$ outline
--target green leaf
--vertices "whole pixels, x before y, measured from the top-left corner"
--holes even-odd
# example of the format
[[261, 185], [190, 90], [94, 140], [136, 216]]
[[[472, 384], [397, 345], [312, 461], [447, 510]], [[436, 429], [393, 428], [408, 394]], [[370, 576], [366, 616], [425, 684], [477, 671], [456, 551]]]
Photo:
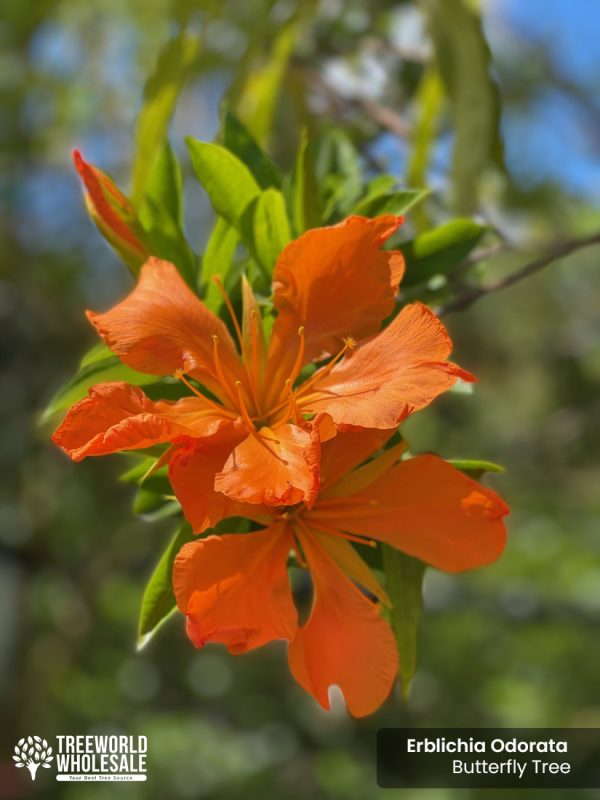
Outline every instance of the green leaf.
[[299, 150], [292, 179], [291, 200], [291, 215], [296, 235], [300, 235], [309, 229], [322, 225], [320, 196], [315, 171], [312, 149], [309, 145], [307, 133], [303, 131]]
[[431, 192], [427, 189], [403, 189], [393, 192], [364, 198], [353, 208], [351, 213], [371, 217], [387, 214], [402, 215], [422, 200]]
[[237, 109], [239, 116], [258, 142], [265, 144], [271, 130], [278, 97], [299, 29], [299, 24], [294, 20], [281, 28], [271, 43], [269, 57], [264, 66], [247, 71], [248, 76], [238, 98]]
[[160, 559], [145, 588], [142, 600], [139, 619], [137, 650], [142, 649], [154, 634], [160, 625], [172, 614], [176, 607], [176, 603], [172, 587], [172, 571], [175, 558], [182, 546], [195, 538], [188, 523], [183, 522]]
[[472, 0], [429, 0], [423, 4], [428, 14], [429, 28], [433, 39], [438, 69], [450, 101], [454, 131], [453, 178], [456, 206], [461, 213], [471, 213], [477, 206], [477, 186], [482, 173], [494, 162], [501, 165], [503, 160], [500, 132], [500, 98], [498, 88], [491, 76], [492, 62], [489, 47], [484, 36], [481, 19]]
[[120, 381], [139, 386], [154, 384], [158, 382], [157, 375], [147, 375], [136, 371], [125, 365], [115, 356], [111, 355], [101, 358], [101, 350], [96, 346], [83, 357], [80, 368], [76, 375], [56, 393], [42, 414], [41, 422], [45, 423], [54, 415], [69, 408], [72, 404], [86, 396], [89, 388], [102, 382]]
[[194, 38], [183, 33], [168, 42], [159, 55], [155, 70], [147, 82], [144, 91], [144, 101], [136, 123], [135, 138], [135, 152], [132, 182], [132, 198], [135, 206], [140, 205], [144, 197], [149, 173], [153, 166], [166, 139], [169, 123], [175, 109], [177, 99], [185, 81], [191, 73], [199, 53], [199, 42]]
[[227, 110], [224, 115], [222, 136], [224, 146], [241, 160], [250, 170], [261, 188], [266, 189], [270, 187], [280, 188], [282, 181], [281, 175], [269, 157], [259, 146], [247, 129], [231, 111]]
[[499, 473], [504, 472], [504, 467], [489, 461], [473, 459], [448, 459], [447, 462], [457, 469], [474, 479], [478, 480], [486, 473]]
[[[407, 173], [407, 182], [411, 185], [426, 185], [429, 164], [436, 139], [440, 122], [440, 118], [444, 108], [444, 88], [438, 70], [432, 63], [425, 69], [415, 95], [415, 119], [411, 135], [411, 150], [408, 162]], [[428, 217], [424, 209], [420, 208], [413, 218], [419, 231], [426, 230], [429, 226]]]
[[156, 202], [148, 197], [145, 207], [145, 230], [150, 243], [153, 255], [169, 261], [175, 265], [182, 276], [190, 286], [194, 287], [197, 260], [179, 225], [171, 216], [164, 205]]
[[392, 604], [390, 612], [390, 621], [396, 640], [399, 656], [399, 675], [404, 699], [408, 698], [411, 682], [416, 669], [417, 657], [417, 634], [422, 602], [422, 584], [426, 565], [419, 560], [399, 552], [390, 546], [383, 544], [382, 549], [386, 591]]
[[132, 510], [134, 514], [141, 516], [147, 520], [156, 520], [165, 518], [181, 512], [181, 507], [179, 502], [170, 497], [166, 497], [159, 493], [151, 491], [145, 487], [141, 487], [136, 491], [132, 505]]
[[[182, 180], [181, 168], [170, 143], [166, 141], [154, 164], [145, 192], [145, 198], [150, 200], [156, 205], [163, 206], [170, 217], [181, 229], [183, 225]], [[145, 209], [143, 205], [139, 215], [144, 223]]]
[[223, 283], [233, 263], [240, 236], [238, 230], [223, 217], [218, 217], [208, 240], [205, 253], [202, 259], [200, 274], [200, 290], [204, 303], [216, 313], [222, 304], [222, 296], [212, 278], [216, 275], [220, 276]]
[[359, 154], [347, 134], [340, 129], [331, 129], [320, 136], [313, 145], [314, 153], [315, 171], [323, 208], [322, 219], [325, 223], [334, 222], [348, 215], [363, 193], [363, 182]]
[[205, 143], [189, 137], [186, 139], [195, 173], [206, 192], [217, 215], [224, 217], [229, 223], [240, 229], [242, 216], [247, 207], [260, 194], [260, 187], [246, 165], [221, 145]]
[[144, 455], [137, 453], [133, 456], [138, 463], [119, 476], [119, 480], [124, 482], [137, 484], [154, 493], [162, 495], [173, 495], [173, 490], [168, 479], [168, 467], [165, 465], [146, 477], [145, 477], [156, 462], [157, 458], [150, 456]]
[[249, 244], [259, 264], [263, 269], [267, 276], [271, 277], [276, 260], [283, 249], [291, 241], [291, 235], [285, 201], [280, 191], [272, 188], [262, 192], [250, 207], [251, 213], [251, 229], [246, 236], [246, 240], [251, 239]]
[[425, 282], [435, 275], [449, 273], [467, 257], [488, 229], [470, 219], [464, 218], [457, 218], [433, 230], [425, 232], [401, 246], [406, 262], [406, 270], [402, 285], [406, 287]]

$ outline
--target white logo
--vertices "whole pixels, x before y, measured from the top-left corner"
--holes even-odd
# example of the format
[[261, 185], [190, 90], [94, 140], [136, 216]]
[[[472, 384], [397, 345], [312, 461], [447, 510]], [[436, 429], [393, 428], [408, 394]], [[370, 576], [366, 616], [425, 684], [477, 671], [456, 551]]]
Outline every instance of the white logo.
[[14, 750], [13, 758], [15, 762], [15, 766], [19, 768], [27, 767], [33, 781], [36, 779], [36, 774], [39, 767], [50, 768], [53, 759], [52, 750], [47, 741], [38, 736], [29, 736], [20, 739]]
[[132, 736], [116, 735], [57, 735], [54, 742], [55, 748], [49, 746], [47, 740], [37, 736], [22, 737], [14, 749], [13, 759], [17, 768], [27, 767], [32, 780], [36, 779], [37, 770], [41, 766], [48, 769], [54, 764], [56, 771], [55, 780], [61, 782], [88, 781], [146, 781], [146, 763], [148, 744], [146, 736]]

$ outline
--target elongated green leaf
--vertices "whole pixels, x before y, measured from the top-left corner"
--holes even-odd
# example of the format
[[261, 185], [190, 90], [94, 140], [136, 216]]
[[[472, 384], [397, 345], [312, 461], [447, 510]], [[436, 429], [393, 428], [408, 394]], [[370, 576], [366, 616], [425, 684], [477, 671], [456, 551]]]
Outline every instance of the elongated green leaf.
[[404, 288], [427, 281], [436, 274], [447, 274], [464, 260], [478, 243], [488, 228], [466, 218], [457, 218], [435, 229], [422, 234], [401, 246], [406, 260], [406, 271], [402, 284]]
[[[145, 198], [150, 200], [155, 205], [162, 206], [174, 222], [182, 229], [183, 223], [182, 182], [181, 168], [176, 156], [170, 144], [166, 141], [156, 159], [145, 190]], [[139, 214], [143, 224], [145, 221], [146, 210], [143, 204]]]
[[303, 133], [292, 179], [291, 206], [291, 216], [296, 235], [300, 235], [307, 230], [322, 225], [322, 214], [320, 198], [313, 158], [313, 151], [309, 144], [307, 135], [305, 130]]
[[208, 195], [215, 212], [239, 229], [242, 216], [247, 207], [260, 194], [260, 188], [247, 166], [225, 148], [219, 145], [201, 142], [189, 137], [186, 139], [195, 173]]
[[223, 126], [223, 145], [241, 160], [250, 170], [261, 188], [266, 189], [270, 187], [280, 188], [282, 181], [281, 175], [277, 168], [269, 157], [259, 146], [248, 130], [232, 112], [228, 110], [224, 115]]
[[335, 222], [346, 216], [358, 201], [364, 191], [359, 155], [350, 138], [340, 129], [331, 129], [320, 136], [311, 147], [314, 152], [315, 173], [319, 189], [323, 209], [321, 217], [324, 223]]
[[150, 77], [145, 87], [143, 104], [137, 120], [135, 134], [135, 153], [132, 182], [132, 198], [137, 207], [143, 200], [149, 175], [166, 139], [169, 124], [179, 95], [184, 83], [190, 74], [199, 53], [199, 42], [195, 39], [183, 33], [167, 43], [159, 55], [154, 73]]
[[271, 131], [277, 101], [290, 57], [299, 31], [298, 21], [292, 21], [280, 29], [271, 46], [269, 57], [263, 66], [250, 71], [238, 98], [237, 109], [239, 116], [257, 141], [264, 145]]
[[478, 480], [486, 473], [500, 473], [505, 471], [503, 466], [487, 461], [475, 459], [448, 459], [447, 462], [470, 477]]
[[417, 185], [425, 185], [431, 154], [436, 137], [439, 120], [443, 107], [444, 93], [443, 84], [437, 68], [431, 64], [424, 72], [419, 84], [415, 97], [416, 117], [411, 137], [412, 149], [408, 163], [407, 174], [407, 179], [409, 183]]
[[430, 192], [426, 189], [404, 189], [386, 194], [381, 194], [377, 196], [367, 197], [362, 200], [352, 209], [352, 213], [370, 217], [386, 214], [402, 215], [418, 203], [422, 201]]
[[137, 484], [143, 487], [149, 491], [161, 495], [172, 495], [173, 491], [170, 483], [168, 479], [168, 468], [166, 465], [148, 475], [149, 470], [153, 467], [157, 459], [152, 456], [148, 456], [137, 453], [129, 458], [135, 458], [137, 463], [119, 476], [119, 480], [124, 482]]
[[172, 587], [172, 573], [173, 565], [176, 555], [184, 544], [195, 538], [188, 523], [183, 522], [160, 559], [145, 588], [141, 605], [138, 630], [138, 651], [144, 647], [158, 628], [172, 613], [175, 609], [176, 603]]
[[142, 517], [148, 521], [153, 521], [175, 515], [181, 511], [181, 507], [178, 501], [143, 487], [140, 487], [135, 494], [132, 506], [133, 513]]
[[171, 262], [175, 265], [182, 276], [190, 286], [194, 286], [196, 275], [196, 257], [186, 239], [180, 226], [169, 213], [166, 206], [156, 201], [152, 198], [147, 198], [145, 206], [144, 221], [145, 230], [151, 246], [153, 255]]
[[391, 601], [390, 620], [397, 644], [399, 656], [399, 675], [404, 699], [408, 698], [411, 682], [416, 669], [417, 657], [417, 633], [422, 601], [422, 585], [425, 568], [425, 564], [384, 544], [382, 549], [386, 591]]
[[212, 277], [218, 274], [224, 283], [232, 265], [240, 236], [238, 230], [233, 225], [220, 216], [216, 221], [208, 241], [206, 249], [201, 264], [200, 277], [200, 292], [205, 303], [210, 309], [216, 312], [220, 308], [222, 301], [221, 295]]
[[490, 51], [484, 35], [480, 15], [471, 0], [426, 0], [424, 4], [434, 44], [438, 69], [450, 101], [454, 131], [453, 177], [456, 206], [461, 213], [470, 213], [476, 208], [477, 188], [482, 173], [494, 162], [502, 165], [502, 149], [500, 133], [500, 101], [498, 89], [492, 78]]
[[251, 246], [258, 262], [268, 276], [272, 274], [275, 263], [282, 250], [291, 241], [291, 233], [284, 199], [282, 193], [273, 188], [263, 191], [252, 205], [251, 234], [252, 239]]
[[104, 358], [90, 361], [89, 357], [93, 358], [100, 353], [99, 349], [93, 356], [88, 355], [84, 356], [83, 362], [87, 361], [73, 378], [55, 394], [42, 415], [41, 422], [45, 423], [54, 415], [69, 408], [72, 404], [86, 396], [87, 392], [90, 387], [100, 383], [114, 381], [122, 381], [133, 385], [144, 386], [157, 383], [157, 376], [143, 374], [132, 369], [124, 364], [115, 356], [110, 355]]

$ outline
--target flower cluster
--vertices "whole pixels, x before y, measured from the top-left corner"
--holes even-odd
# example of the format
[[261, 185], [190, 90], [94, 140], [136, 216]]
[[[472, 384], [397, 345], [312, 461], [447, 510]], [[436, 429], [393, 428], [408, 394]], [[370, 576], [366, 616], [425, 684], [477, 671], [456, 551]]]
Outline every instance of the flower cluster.
[[[73, 459], [164, 445], [157, 466], [167, 465], [170, 483], [194, 532], [200, 535], [229, 517], [242, 516], [254, 521], [254, 532], [201, 536], [183, 547], [175, 561], [173, 585], [178, 607], [186, 615], [188, 636], [197, 647], [217, 641], [237, 655], [277, 639], [287, 640], [290, 667], [295, 679], [327, 709], [329, 686], [340, 686], [350, 712], [358, 717], [375, 711], [390, 692], [397, 670], [397, 655], [391, 628], [379, 612], [390, 600], [354, 545], [384, 542], [439, 569], [455, 572], [487, 564], [497, 558], [504, 546], [506, 506], [498, 496], [433, 455], [404, 458], [401, 445], [386, 446], [401, 422], [453, 386], [458, 378], [471, 382], [475, 378], [448, 360], [452, 344], [444, 327], [424, 304], [407, 304], [385, 328], [381, 323], [394, 312], [404, 265], [402, 254], [381, 248], [403, 220], [390, 215], [371, 219], [354, 216], [337, 225], [309, 230], [281, 252], [273, 274], [274, 325], [267, 335], [259, 306], [250, 285], [243, 280], [241, 320], [220, 283], [229, 326], [207, 308], [170, 263], [149, 257], [141, 268], [137, 285], [126, 299], [105, 313], [88, 312], [89, 320], [115, 355], [136, 371], [180, 380], [183, 395], [177, 401], [151, 400], [140, 388], [123, 383], [100, 383], [71, 408], [52, 438]], [[309, 618], [300, 625], [288, 577], [289, 554], [312, 575], [313, 601]], [[106, 204], [97, 188], [93, 207], [99, 215]], [[140, 240], [127, 234], [127, 247], [141, 253]], [[89, 187], [98, 186], [98, 175], [89, 174]]]

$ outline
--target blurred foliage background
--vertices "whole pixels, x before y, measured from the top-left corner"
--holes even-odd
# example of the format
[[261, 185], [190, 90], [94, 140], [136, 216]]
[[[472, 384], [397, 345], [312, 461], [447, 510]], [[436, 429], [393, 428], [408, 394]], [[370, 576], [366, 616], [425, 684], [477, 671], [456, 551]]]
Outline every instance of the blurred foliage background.
[[[495, 231], [474, 271], [449, 278], [455, 295], [471, 283], [488, 285], [566, 239], [600, 231], [599, 86], [598, 7], [584, 0], [487, 0], [426, 0], [415, 2], [315, 0], [77, 2], [73, 0], [4, 1], [0, 23], [1, 162], [0, 291], [2, 445], [0, 449], [0, 705], [0, 797], [42, 796], [91, 799], [113, 796], [114, 786], [57, 784], [45, 773], [33, 786], [11, 764], [12, 749], [19, 736], [119, 731], [149, 736], [149, 783], [124, 789], [129, 798], [414, 798], [437, 800], [476, 797], [478, 792], [383, 792], [375, 786], [375, 732], [381, 726], [600, 726], [600, 591], [599, 484], [600, 354], [598, 248], [585, 249], [444, 319], [455, 340], [457, 361], [480, 376], [474, 394], [449, 394], [404, 426], [413, 451], [435, 450], [445, 457], [483, 457], [506, 465], [506, 473], [489, 478], [513, 506], [507, 552], [494, 567], [460, 577], [427, 572], [418, 670], [409, 702], [393, 697], [375, 717], [355, 722], [337, 705], [329, 715], [321, 712], [288, 675], [283, 648], [275, 645], [238, 659], [213, 646], [197, 654], [187, 642], [180, 618], [172, 618], [141, 653], [135, 653], [136, 622], [143, 586], [171, 533], [172, 523], [131, 516], [132, 487], [115, 482], [124, 465], [119, 456], [72, 465], [47, 441], [52, 428], [39, 426], [39, 412], [95, 340], [82, 309], [105, 309], [128, 289], [131, 279], [87, 219], [69, 153], [75, 147], [124, 187], [143, 173], [146, 155], [139, 156], [140, 128], [160, 124], [157, 105], [178, 101], [169, 136], [184, 165], [187, 237], [202, 251], [213, 215], [182, 146], [185, 134], [209, 141], [217, 133], [223, 97], [282, 166], [290, 170], [304, 129], [312, 140], [327, 130], [343, 137], [339, 158], [356, 148], [365, 175], [388, 172], [402, 185], [432, 188], [428, 201], [408, 215], [404, 240], [457, 214], [475, 215]], [[172, 75], [170, 94], [146, 79], [156, 71]]]

